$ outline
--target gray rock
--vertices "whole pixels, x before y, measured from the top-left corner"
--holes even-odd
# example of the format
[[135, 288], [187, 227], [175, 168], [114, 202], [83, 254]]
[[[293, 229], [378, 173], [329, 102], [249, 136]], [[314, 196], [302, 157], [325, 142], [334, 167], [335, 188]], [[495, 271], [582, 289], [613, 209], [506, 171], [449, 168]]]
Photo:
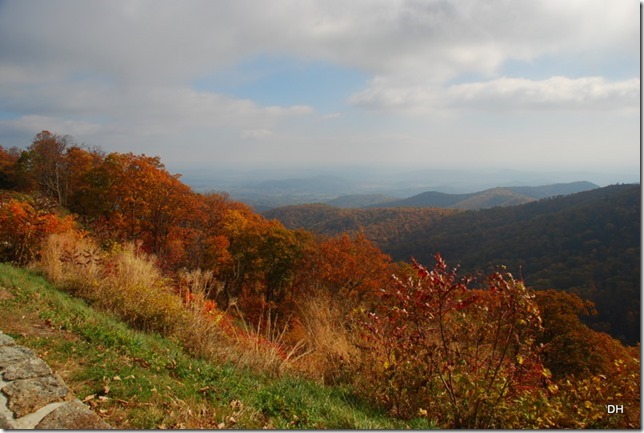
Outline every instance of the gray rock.
[[0, 369], [3, 369], [10, 365], [22, 360], [33, 357], [35, 357], [34, 352], [29, 349], [22, 346], [0, 346]]
[[54, 410], [49, 414], [43, 418], [41, 422], [34, 428], [39, 429], [62, 429], [83, 430], [106, 429], [112, 428], [106, 423], [96, 414], [78, 400], [74, 400]]
[[74, 397], [72, 393], [61, 378], [53, 374], [49, 366], [30, 349], [16, 344], [14, 339], [0, 331], [0, 430], [15, 429], [66, 429], [77, 430], [100, 429], [110, 429], [112, 428], [87, 406]]
[[13, 338], [3, 333], [0, 333], [0, 346], [14, 346], [15, 344], [15, 342]]
[[14, 417], [18, 418], [35, 411], [51, 402], [63, 401], [70, 394], [69, 390], [62, 380], [55, 376], [51, 375], [49, 376], [19, 380], [10, 383], [2, 388], [2, 392], [7, 396], [9, 409], [14, 413]]
[[23, 379], [27, 379], [51, 375], [52, 371], [48, 365], [40, 358], [29, 358], [11, 365], [7, 367], [2, 374], [5, 381], [13, 381]]

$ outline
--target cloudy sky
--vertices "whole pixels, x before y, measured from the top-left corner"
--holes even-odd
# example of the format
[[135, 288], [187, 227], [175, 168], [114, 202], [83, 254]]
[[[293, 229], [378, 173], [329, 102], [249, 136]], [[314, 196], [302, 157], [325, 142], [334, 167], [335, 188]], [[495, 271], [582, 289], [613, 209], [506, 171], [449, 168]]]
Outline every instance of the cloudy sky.
[[492, 167], [530, 169], [639, 170], [640, 132], [640, 3], [635, 0], [409, 0], [219, 0], [0, 0], [0, 145], [25, 147], [41, 129], [72, 135], [78, 142], [101, 146], [104, 150], [159, 155], [169, 168], [197, 166], [382, 165], [421, 167]]

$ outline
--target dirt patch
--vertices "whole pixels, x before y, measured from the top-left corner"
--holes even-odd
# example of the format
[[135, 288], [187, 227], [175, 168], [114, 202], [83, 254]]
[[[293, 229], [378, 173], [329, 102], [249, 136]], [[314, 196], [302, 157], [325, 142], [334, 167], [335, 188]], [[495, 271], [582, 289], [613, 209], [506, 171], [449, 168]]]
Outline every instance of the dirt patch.
[[0, 328], [4, 333], [27, 338], [33, 337], [40, 338], [45, 338], [60, 337], [69, 340], [79, 338], [73, 334], [56, 328], [47, 320], [43, 320], [39, 315], [39, 310], [22, 305], [20, 301], [15, 294], [10, 291], [12, 290], [0, 286], [0, 311], [11, 312], [7, 314], [0, 315]]
[[0, 301], [9, 300], [13, 299], [15, 296], [4, 288], [0, 287]]
[[[14, 315], [8, 315], [5, 317], [0, 318], [0, 327], [5, 333], [23, 337], [24, 338], [33, 337], [49, 338], [59, 334], [54, 330], [35, 313], [22, 312], [22, 314]], [[2, 305], [0, 301], [0, 309]]]

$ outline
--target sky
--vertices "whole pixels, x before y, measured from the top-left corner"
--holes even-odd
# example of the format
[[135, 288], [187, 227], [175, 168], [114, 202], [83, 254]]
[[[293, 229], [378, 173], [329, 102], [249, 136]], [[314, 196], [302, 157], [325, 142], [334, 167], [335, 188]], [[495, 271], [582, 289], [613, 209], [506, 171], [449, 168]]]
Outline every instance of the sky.
[[635, 0], [217, 0], [0, 0], [0, 145], [26, 147], [41, 129], [72, 136], [78, 142], [105, 150], [160, 156], [168, 168], [253, 167], [379, 166], [463, 168], [496, 167], [508, 169], [625, 171], [638, 176], [640, 164], [640, 3]]

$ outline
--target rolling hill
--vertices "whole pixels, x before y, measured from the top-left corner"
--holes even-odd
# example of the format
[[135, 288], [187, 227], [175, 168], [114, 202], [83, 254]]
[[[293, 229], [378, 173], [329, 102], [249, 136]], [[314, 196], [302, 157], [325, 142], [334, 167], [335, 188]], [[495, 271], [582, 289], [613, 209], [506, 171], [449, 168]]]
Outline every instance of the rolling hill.
[[377, 209], [343, 209], [324, 204], [309, 204], [288, 206], [267, 210], [263, 214], [266, 218], [279, 220], [284, 226], [290, 229], [297, 229], [302, 228], [323, 235], [333, 235], [341, 233], [364, 233], [367, 237], [381, 246], [393, 243], [410, 233], [432, 224], [441, 219], [454, 214], [459, 211], [451, 209], [428, 208], [420, 209], [405, 208]]
[[527, 203], [544, 198], [561, 195], [566, 195], [598, 188], [595, 184], [583, 181], [578, 182], [530, 187], [497, 187], [474, 193], [460, 194], [450, 194], [434, 191], [427, 191], [405, 199], [373, 204], [368, 207], [440, 207], [469, 210], [490, 208], [500, 206], [514, 206]]

